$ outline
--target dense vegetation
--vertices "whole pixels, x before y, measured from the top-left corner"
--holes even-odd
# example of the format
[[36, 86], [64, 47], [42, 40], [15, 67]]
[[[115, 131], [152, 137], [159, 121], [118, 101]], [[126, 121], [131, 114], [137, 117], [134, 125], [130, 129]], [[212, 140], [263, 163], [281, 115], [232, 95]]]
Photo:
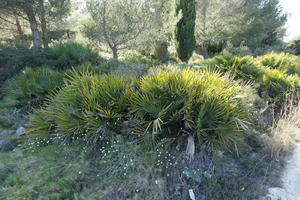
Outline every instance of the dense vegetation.
[[206, 200], [248, 200], [264, 198], [269, 187], [280, 187], [281, 183], [278, 177], [283, 167], [285, 155], [291, 150], [300, 126], [300, 63], [298, 39], [286, 44], [283, 40], [286, 17], [277, 0], [235, 1], [209, 0], [159, 0], [140, 1], [110, 0], [88, 0], [85, 9], [81, 6], [82, 1], [66, 0], [0, 0], [0, 56], [0, 199], [7, 200], [109, 200], [140, 199], [163, 200], [201, 199]]

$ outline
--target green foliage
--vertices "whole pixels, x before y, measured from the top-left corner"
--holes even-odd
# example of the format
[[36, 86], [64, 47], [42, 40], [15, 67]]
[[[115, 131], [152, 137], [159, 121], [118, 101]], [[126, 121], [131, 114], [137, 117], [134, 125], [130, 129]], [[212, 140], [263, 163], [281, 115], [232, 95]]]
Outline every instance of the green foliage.
[[100, 76], [86, 73], [79, 74], [75, 72], [69, 79], [64, 87], [50, 98], [46, 106], [33, 116], [31, 122], [32, 130], [56, 130], [68, 136], [80, 137], [84, 135], [93, 136], [101, 141], [108, 141], [117, 134], [122, 134], [124, 127], [123, 122], [127, 124], [135, 137], [142, 137], [148, 145], [155, 144], [159, 139], [174, 138], [178, 141], [190, 134], [198, 137], [198, 144], [205, 144], [208, 148], [227, 147], [231, 144], [236, 142], [236, 137], [240, 132], [234, 119], [247, 119], [241, 97], [244, 89], [241, 85], [229, 78], [223, 77], [218, 73], [206, 71], [201, 71], [172, 69], [168, 71], [159, 70], [152, 74], [134, 81], [134, 85], [130, 87], [130, 82], [124, 78], [113, 74]]
[[204, 64], [204, 60], [205, 61], [203, 57], [204, 56], [198, 55], [200, 54], [193, 53], [193, 54], [189, 61], [189, 64], [198, 64], [199, 65]]
[[274, 69], [267, 69], [264, 74], [261, 80], [263, 85], [260, 87], [261, 92], [267, 91], [269, 97], [276, 100], [277, 98], [280, 102], [284, 102], [285, 97], [290, 94], [295, 94], [295, 92], [299, 92], [300, 90], [300, 78], [297, 76], [287, 76], [284, 72]]
[[291, 54], [279, 53], [275, 53], [274, 52], [258, 57], [257, 60], [259, 63], [266, 67], [268, 67], [272, 69], [277, 69], [281, 71], [287, 72], [287, 74], [295, 74], [300, 75], [300, 58]]
[[123, 77], [111, 74], [109, 75], [98, 75], [90, 73], [80, 73], [74, 72], [66, 82], [65, 86], [55, 94], [51, 96], [46, 104], [45, 108], [37, 112], [32, 118], [32, 125], [34, 129], [43, 130], [49, 130], [56, 128], [60, 132], [68, 136], [81, 136], [85, 134], [89, 136], [100, 136], [101, 141], [105, 141], [106, 137], [110, 138], [113, 135], [104, 135], [107, 133], [116, 132], [120, 131], [119, 125], [120, 118], [122, 118], [126, 109], [126, 103], [124, 94], [129, 82]]
[[287, 45], [287, 49], [296, 55], [298, 55], [299, 57], [300, 53], [300, 37], [296, 38], [288, 43]]
[[177, 23], [175, 30], [175, 41], [176, 49], [178, 56], [181, 60], [182, 61], [187, 62], [192, 55], [193, 51], [194, 51], [196, 42], [195, 37], [195, 23], [196, 15], [195, 0], [176, 0], [175, 5], [176, 3], [176, 15], [182, 14], [181, 18]]
[[[229, 54], [225, 54], [216, 56], [212, 59], [208, 60], [207, 64], [211, 64], [216, 66], [216, 68], [224, 72], [229, 72], [237, 79], [256, 84], [257, 89], [259, 94], [266, 102], [274, 103], [280, 107], [284, 102], [286, 95], [300, 92], [299, 83], [300, 85], [300, 79], [296, 72], [298, 68], [298, 57], [286, 54], [276, 54], [272, 53], [264, 56], [259, 57], [255, 59], [252, 57], [242, 57]], [[295, 75], [288, 75], [293, 74]]]
[[137, 42], [139, 42], [141, 36], [146, 34], [146, 32], [150, 30], [150, 27], [153, 27], [153, 20], [154, 12], [151, 12], [151, 10], [155, 4], [155, 1], [147, 1], [131, 0], [130, 2], [125, 0], [106, 0], [102, 1], [98, 0], [89, 0], [87, 3], [87, 9], [90, 15], [90, 19], [86, 22], [82, 28], [82, 31], [87, 38], [93, 42], [99, 44], [106, 44], [108, 48], [112, 51], [114, 59], [118, 59], [118, 51], [124, 49], [130, 49], [130, 47], [135, 46]]
[[243, 1], [244, 5], [239, 9], [240, 15], [238, 15], [238, 19], [232, 29], [232, 26], [229, 26], [232, 32], [229, 35], [230, 39], [234, 46], [240, 46], [241, 43], [243, 43], [247, 46], [253, 51], [257, 49], [266, 49], [274, 47], [280, 45], [285, 33], [285, 29], [284, 27], [287, 20], [287, 15], [281, 7], [279, 0], [272, 0], [268, 1], [264, 0], [256, 0], [254, 1]]
[[135, 116], [136, 124], [142, 127], [140, 134], [147, 138], [151, 137], [155, 141], [160, 138], [166, 138], [166, 137], [178, 139], [186, 136], [187, 133], [197, 136], [199, 144], [203, 143], [208, 147], [223, 147], [230, 144], [235, 141], [234, 138], [238, 132], [236, 125], [230, 118], [238, 118], [245, 119], [242, 107], [236, 95], [242, 90], [237, 84], [225, 78], [222, 78], [220, 74], [206, 71], [199, 72], [188, 69], [184, 70], [178, 70], [174, 69], [170, 71], [164, 71], [160, 70], [148, 76], [141, 79], [138, 83], [136, 90], [131, 91], [129, 98], [131, 103], [130, 106], [130, 112]]
[[65, 72], [66, 76], [72, 76], [72, 75], [74, 72], [75, 71], [80, 74], [81, 73], [99, 74], [100, 74], [108, 72], [109, 66], [106, 70], [105, 67], [101, 65], [99, 66], [95, 66], [90, 63], [83, 63], [83, 64], [76, 66], [71, 69], [66, 70]]
[[129, 63], [127, 64], [134, 63], [146, 65], [144, 66], [148, 69], [149, 69], [156, 66], [160, 65], [162, 61], [158, 59], [154, 58], [154, 59], [140, 54], [140, 53], [135, 52], [131, 51], [133, 52], [127, 52], [123, 57], [121, 60], [123, 63]]
[[154, 58], [163, 62], [166, 62], [169, 58], [168, 46], [169, 46], [168, 42], [164, 41], [158, 41], [155, 46], [153, 56]]
[[21, 47], [0, 46], [0, 64], [1, 62], [0, 71], [0, 83], [1, 83], [10, 78], [11, 78], [27, 67], [30, 67], [34, 69], [41, 67], [47, 67], [53, 69], [64, 70], [83, 63], [84, 62], [89, 62], [93, 64], [97, 64], [103, 61], [99, 56], [97, 52], [94, 51], [89, 48], [79, 44], [73, 43], [58, 43], [49, 48], [45, 49], [29, 49]]
[[51, 91], [56, 89], [63, 85], [64, 74], [52, 70], [47, 68], [42, 68], [35, 70], [31, 68], [26, 68], [22, 73], [11, 79], [6, 82], [5, 83], [2, 88], [3, 95], [3, 99], [1, 103], [1, 107], [24, 107], [28, 108], [39, 105]]
[[47, 50], [43, 49], [37, 50], [33, 49], [29, 49], [22, 47], [10, 47], [5, 45], [1, 45], [0, 48], [0, 64], [1, 62], [0, 71], [0, 83], [1, 83], [17, 74], [23, 69], [27, 66], [37, 68], [35, 67], [48, 66], [52, 66], [53, 62], [47, 58], [49, 58], [49, 53]]
[[253, 58], [254, 57], [248, 57], [250, 56], [244, 57], [237, 56], [230, 54], [225, 54], [217, 56], [216, 56], [209, 62], [212, 64], [218, 66], [218, 69], [220, 69], [224, 72], [229, 72], [233, 74], [237, 79], [240, 79], [248, 81], [253, 81], [262, 76], [264, 72], [265, 69], [259, 65], [256, 64]]
[[26, 121], [25, 118], [21, 112], [15, 108], [1, 108], [0, 111], [0, 130], [1, 132], [1, 128], [11, 129], [15, 129], [19, 128], [22, 124], [22, 123], [26, 123], [23, 121]]
[[85, 62], [89, 62], [93, 64], [96, 64], [102, 61], [99, 56], [97, 52], [93, 50], [92, 49], [80, 44], [72, 42], [67, 42], [69, 43], [58, 43], [53, 45], [50, 49], [51, 59], [55, 61], [55, 68], [61, 70], [67, 69], [71, 67], [76, 66], [80, 64]]

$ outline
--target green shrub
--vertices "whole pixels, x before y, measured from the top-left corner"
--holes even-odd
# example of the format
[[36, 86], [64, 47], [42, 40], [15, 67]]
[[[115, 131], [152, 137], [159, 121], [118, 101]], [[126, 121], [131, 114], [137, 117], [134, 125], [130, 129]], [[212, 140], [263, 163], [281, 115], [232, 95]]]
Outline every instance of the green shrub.
[[267, 95], [273, 99], [283, 103], [286, 96], [300, 91], [299, 85], [300, 83], [300, 78], [296, 75], [292, 76], [288, 76], [282, 71], [274, 69], [267, 69], [264, 74], [261, 80], [261, 84], [260, 89], [261, 92], [267, 92]]
[[5, 129], [16, 129], [25, 124], [26, 122], [26, 118], [22, 113], [21, 111], [15, 108], [1, 108], [0, 111], [0, 132], [2, 128]]
[[85, 62], [89, 62], [93, 64], [98, 64], [103, 61], [98, 54], [98, 53], [85, 46], [75, 43], [58, 43], [49, 48], [43, 49], [29, 49], [22, 47], [18, 47], [0, 46], [0, 83], [1, 83], [10, 78], [11, 78], [27, 67], [30, 67], [34, 69], [42, 67], [46, 67], [59, 70], [64, 70], [83, 63]]
[[166, 62], [169, 58], [170, 54], [169, 56], [168, 46], [169, 46], [168, 42], [164, 41], [158, 41], [155, 46], [153, 54], [153, 57], [158, 60], [162, 62]]
[[106, 73], [108, 72], [108, 68], [106, 71], [105, 68], [101, 66], [103, 65], [99, 66], [95, 66], [90, 63], [84, 63], [80, 65], [79, 65], [65, 71], [66, 76], [73, 76], [71, 75], [75, 72], [74, 71], [80, 74], [80, 73], [84, 73], [99, 74]]
[[300, 58], [291, 54], [279, 53], [274, 53], [274, 52], [258, 57], [256, 61], [266, 67], [273, 69], [277, 69], [288, 73], [289, 74], [295, 74], [300, 75]]
[[50, 58], [55, 61], [55, 68], [60, 70], [67, 69], [85, 62], [89, 62], [93, 64], [99, 63], [103, 61], [99, 56], [98, 53], [91, 49], [83, 45], [77, 43], [71, 42], [67, 43], [58, 43], [54, 45], [50, 48], [50, 53], [51, 57]]
[[150, 62], [148, 67], [147, 64], [142, 63], [137, 57], [131, 57], [136, 60], [134, 60], [128, 61], [130, 60], [124, 61], [119, 61], [115, 59], [106, 60], [97, 67], [107, 72], [111, 72], [122, 75], [124, 76], [124, 75], [129, 77], [132, 76], [136, 76], [138, 77], [146, 74], [148, 70], [152, 64]]
[[124, 94], [129, 82], [123, 77], [115, 75], [95, 75], [88, 73], [80, 73], [74, 72], [72, 76], [66, 81], [66, 85], [59, 91], [51, 97], [47, 103], [45, 108], [37, 112], [32, 118], [32, 126], [36, 129], [40, 130], [44, 129], [49, 130], [55, 128], [62, 133], [69, 136], [81, 136], [85, 134], [92, 135], [99, 135], [104, 140], [107, 132], [118, 131], [120, 130], [118, 123], [123, 116], [126, 110], [126, 102]]
[[293, 54], [300, 56], [300, 37], [298, 37], [294, 39], [288, 43], [286, 48], [288, 49], [286, 50], [293, 52]]
[[246, 117], [244, 110], [237, 95], [241, 93], [242, 87], [232, 80], [222, 77], [221, 74], [205, 71], [196, 71], [189, 69], [182, 70], [175, 69], [168, 71], [160, 70], [139, 80], [135, 90], [129, 92], [130, 106], [130, 111], [142, 128], [141, 134], [153, 139], [162, 138], [177, 138], [186, 137], [188, 133], [197, 136], [198, 140], [198, 144], [204, 144], [210, 147], [223, 147], [234, 142], [239, 131], [235, 123], [232, 119], [237, 118], [244, 120]]
[[188, 63], [191, 64], [200, 64], [200, 65], [205, 63], [204, 57], [198, 54], [194, 53], [193, 54], [191, 58], [190, 58]]
[[129, 129], [126, 133], [130, 132], [132, 136], [141, 137], [149, 145], [155, 144], [159, 139], [174, 138], [178, 141], [185, 138], [190, 134], [198, 138], [198, 144], [204, 144], [209, 148], [226, 147], [235, 142], [240, 131], [236, 122], [240, 120], [246, 120], [247, 116], [241, 98], [245, 87], [229, 78], [223, 77], [219, 73], [204, 71], [171, 69], [167, 71], [157, 70], [154, 74], [137, 79], [130, 88], [130, 81], [118, 75], [94, 75], [86, 73], [80, 74], [75, 72], [63, 88], [51, 97], [45, 107], [33, 115], [31, 122], [32, 130], [56, 130], [69, 136], [80, 137], [87, 134], [99, 137], [100, 141], [107, 141], [116, 134], [123, 134], [124, 122]]
[[146, 56], [139, 54], [141, 53], [133, 52], [127, 52], [123, 57], [121, 60], [126, 63], [139, 63], [143, 64], [148, 68], [154, 67], [160, 65], [161, 63], [161, 61], [160, 60], [152, 59]]
[[27, 66], [32, 67], [51, 66], [54, 64], [52, 60], [49, 59], [49, 51], [45, 49], [41, 49], [37, 50], [33, 49], [29, 49], [22, 47], [13, 47], [5, 46], [1, 45], [0, 48], [0, 83], [1, 83], [17, 74], [23, 69]]
[[263, 75], [265, 68], [255, 63], [253, 57], [247, 56], [248, 57], [243, 57], [237, 56], [230, 54], [225, 54], [217, 56], [216, 56], [212, 59], [211, 59], [210, 63], [217, 66], [217, 68], [224, 72], [229, 72], [234, 75], [237, 79], [241, 79], [247, 81], [255, 81], [255, 80]]
[[[211, 59], [206, 63], [216, 66], [217, 69], [223, 72], [229, 72], [237, 79], [256, 84], [256, 87], [260, 96], [267, 102], [276, 104], [276, 107], [280, 107], [284, 102], [286, 95], [290, 94], [294, 92], [298, 93], [300, 90], [299, 86], [300, 82], [299, 76], [291, 72], [296, 71], [298, 63], [295, 61], [297, 57], [284, 54], [276, 54], [272, 53], [258, 58], [255, 60], [251, 57], [241, 57], [230, 54], [225, 54], [217, 56]], [[294, 74], [296, 75], [287, 75], [289, 74]]]
[[63, 85], [64, 74], [52, 70], [47, 68], [42, 68], [35, 70], [31, 68], [26, 68], [22, 73], [11, 79], [6, 82], [2, 88], [3, 98], [0, 105], [6, 107], [25, 107], [29, 108], [32, 106], [36, 106], [40, 104], [49, 93], [53, 90], [58, 88]]

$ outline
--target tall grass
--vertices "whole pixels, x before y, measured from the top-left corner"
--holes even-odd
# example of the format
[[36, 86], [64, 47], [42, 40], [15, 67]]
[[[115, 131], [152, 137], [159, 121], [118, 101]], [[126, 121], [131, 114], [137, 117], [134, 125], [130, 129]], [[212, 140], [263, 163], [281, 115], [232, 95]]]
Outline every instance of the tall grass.
[[[300, 103], [299, 98], [297, 98], [290, 96], [286, 101], [284, 106], [280, 114], [280, 118], [278, 122], [275, 124], [273, 126], [269, 137], [267, 137], [267, 146], [268, 150], [270, 153], [271, 157], [272, 157], [276, 158], [280, 156], [280, 154], [290, 152], [290, 151], [293, 147], [295, 143], [300, 137]], [[296, 103], [295, 105], [295, 103], [296, 98], [297, 99]]]

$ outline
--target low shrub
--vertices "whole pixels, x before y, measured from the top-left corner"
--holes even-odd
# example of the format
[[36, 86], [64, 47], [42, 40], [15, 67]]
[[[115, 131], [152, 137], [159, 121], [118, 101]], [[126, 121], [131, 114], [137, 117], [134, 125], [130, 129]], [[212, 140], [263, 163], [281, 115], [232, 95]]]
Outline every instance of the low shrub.
[[300, 75], [300, 58], [291, 54], [279, 53], [275, 53], [274, 52], [258, 57], [256, 59], [258, 63], [266, 67], [273, 69], [278, 69], [278, 70], [286, 72], [288, 74], [295, 74]]
[[160, 65], [161, 63], [161, 61], [159, 60], [153, 59], [146, 56], [140, 54], [140, 53], [135, 52], [131, 51], [133, 52], [127, 52], [123, 57], [121, 60], [122, 62], [129, 63], [139, 63], [143, 64], [148, 68], [154, 67]]
[[77, 43], [57, 43], [49, 48], [43, 49], [29, 49], [22, 47], [18, 47], [0, 46], [0, 83], [1, 83], [10, 78], [11, 78], [27, 67], [30, 67], [34, 69], [42, 67], [47, 67], [52, 69], [61, 70], [65, 70], [72, 67], [76, 66], [85, 62], [89, 62], [93, 64], [98, 64], [103, 61], [98, 54], [98, 53], [89, 48]]
[[190, 58], [188, 63], [191, 64], [201, 64], [205, 63], [204, 57], [198, 54], [194, 53], [193, 54], [191, 58]]
[[104, 66], [103, 68], [101, 64], [100, 66], [95, 66], [90, 63], [84, 63], [80, 65], [79, 65], [65, 71], [66, 76], [73, 76], [71, 75], [75, 72], [74, 71], [78, 73], [86, 73], [97, 74], [108, 73], [109, 71], [109, 70], [104, 68]]
[[263, 75], [265, 68], [261, 66], [256, 64], [253, 57], [248, 56], [244, 57], [237, 56], [230, 54], [222, 54], [224, 55], [215, 56], [210, 62], [210, 64], [216, 65], [220, 70], [224, 72], [228, 72], [232, 73], [235, 77], [235, 78], [244, 80], [249, 81], [255, 81], [255, 80]]
[[148, 65], [141, 63], [138, 58], [134, 58], [137, 60], [125, 61], [119, 61], [115, 59], [110, 59], [103, 62], [99, 65], [98, 66], [99, 69], [102, 69], [107, 72], [112, 72], [124, 76], [124, 75], [129, 77], [131, 76], [135, 76], [139, 77], [146, 74], [150, 66], [146, 66]]
[[169, 42], [163, 41], [158, 41], [155, 46], [154, 48], [153, 57], [158, 60], [162, 62], [167, 62], [165, 61], [169, 60], [169, 55], [170, 57], [168, 49], [169, 44], [167, 43]]
[[247, 116], [240, 96], [246, 88], [229, 78], [223, 77], [218, 73], [206, 71], [197, 71], [189, 69], [182, 70], [172, 69], [169, 71], [159, 70], [151, 75], [130, 81], [123, 77], [111, 74], [102, 76], [85, 73], [81, 74], [76, 73], [69, 79], [64, 87], [50, 98], [45, 107], [33, 115], [31, 122], [32, 130], [56, 130], [68, 136], [74, 137], [80, 137], [84, 135], [94, 135], [103, 142], [107, 141], [116, 134], [123, 134], [122, 129], [127, 128], [132, 131], [126, 131], [127, 136], [142, 138], [148, 145], [155, 144], [158, 140], [167, 138], [179, 141], [190, 135], [197, 137], [198, 144], [205, 144], [208, 148], [227, 147], [237, 141], [240, 131], [238, 127]]
[[52, 70], [48, 68], [42, 68], [35, 70], [31, 68], [26, 68], [23, 72], [15, 77], [7, 81], [2, 87], [3, 99], [0, 104], [1, 107], [6, 107], [31, 108], [29, 107], [40, 105], [45, 98], [51, 91], [56, 89], [63, 85], [64, 74]]
[[91, 62], [89, 63], [95, 64], [99, 63], [103, 61], [99, 56], [98, 53], [90, 48], [80, 44], [72, 42], [67, 42], [69, 43], [58, 43], [54, 45], [49, 49], [50, 53], [50, 59], [54, 60], [55, 62], [55, 69], [64, 70], [86, 62]]
[[100, 135], [101, 140], [105, 141], [106, 136], [109, 138], [113, 135], [104, 135], [107, 133], [120, 130], [119, 125], [120, 118], [124, 117], [124, 113], [126, 113], [126, 102], [124, 94], [129, 82], [124, 78], [120, 76], [110, 74], [108, 75], [96, 75], [88, 73], [80, 73], [74, 72], [72, 76], [66, 81], [66, 85], [49, 99], [45, 108], [37, 112], [32, 118], [31, 124], [33, 128], [39, 130], [44, 129], [48, 131], [55, 128], [60, 132], [68, 136], [74, 136], [79, 137], [83, 135]]
[[31, 67], [52, 66], [54, 64], [52, 60], [49, 59], [49, 51], [46, 49], [41, 49], [37, 50], [33, 49], [28, 49], [24, 47], [14, 47], [6, 46], [2, 45], [1, 47], [0, 45], [0, 83], [1, 83], [17, 74], [23, 69], [27, 66]]
[[260, 83], [260, 93], [267, 93], [268, 96], [276, 102], [283, 103], [287, 95], [290, 94], [300, 91], [300, 87], [299, 86], [300, 82], [300, 78], [297, 76], [288, 76], [282, 71], [281, 71], [274, 69], [267, 69], [260, 80], [259, 78], [258, 80]]
[[196, 71], [188, 69], [180, 70], [174, 68], [169, 71], [160, 70], [139, 80], [136, 88], [131, 92], [129, 97], [130, 103], [130, 112], [137, 121], [136, 123], [141, 126], [142, 134], [155, 141], [157, 138], [184, 138], [191, 134], [197, 138], [198, 144], [205, 144], [208, 148], [223, 147], [236, 141], [236, 137], [239, 132], [234, 119], [239, 119], [244, 120], [247, 118], [244, 112], [245, 111], [238, 96], [242, 91], [242, 87], [232, 80], [221, 76], [221, 74], [207, 71]]
[[[241, 80], [255, 84], [259, 94], [265, 101], [276, 105], [277, 108], [281, 107], [285, 100], [286, 95], [296, 92], [296, 93], [300, 92], [300, 77], [296, 74], [290, 76], [287, 69], [295, 69], [292, 63], [287, 62], [281, 64], [280, 58], [275, 54], [266, 55], [266, 59], [259, 58], [258, 57], [256, 61], [253, 57], [241, 57], [230, 54], [225, 54], [216, 56], [212, 59], [208, 60], [207, 63], [214, 66], [222, 72], [228, 72], [233, 75], [236, 79]], [[267, 63], [273, 63], [273, 67], [269, 68]], [[278, 59], [276, 62], [269, 60], [269, 58]]]

